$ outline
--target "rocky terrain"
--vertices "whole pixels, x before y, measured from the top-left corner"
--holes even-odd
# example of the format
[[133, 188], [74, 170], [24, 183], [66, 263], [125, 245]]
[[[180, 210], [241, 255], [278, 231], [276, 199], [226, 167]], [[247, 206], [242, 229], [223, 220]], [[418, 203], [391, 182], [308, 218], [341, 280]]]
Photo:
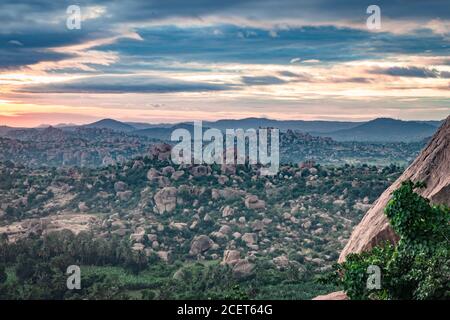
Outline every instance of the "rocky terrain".
[[[55, 128], [51, 127], [35, 129], [11, 129], [0, 133], [0, 161], [10, 161], [30, 167], [38, 167], [42, 166], [51, 167], [98, 167], [121, 163], [139, 156], [144, 156], [152, 145], [161, 140], [161, 135], [145, 135], [140, 131], [119, 131], [101, 127], [82, 126], [78, 127]], [[394, 163], [401, 165], [406, 165], [410, 163], [424, 145], [425, 141], [405, 143], [399, 142], [384, 143], [356, 142], [337, 142], [330, 138], [313, 136], [299, 131], [288, 130], [280, 134], [280, 159], [282, 163], [295, 163], [311, 161], [325, 165], [362, 164], [387, 165]], [[170, 136], [171, 128], [162, 128], [167, 131], [166, 138]], [[163, 141], [174, 145], [172, 141]], [[150, 130], [159, 130], [159, 128], [147, 129]]]
[[107, 129], [91, 128], [77, 128], [71, 131], [49, 127], [44, 129], [31, 129], [9, 130], [0, 138], [0, 161], [10, 161], [32, 167], [44, 166], [49, 167], [73, 166], [94, 167], [103, 166], [123, 162], [139, 155], [144, 154], [155, 140], [144, 137], [139, 137]]
[[76, 234], [78, 234], [83, 231], [90, 231], [98, 225], [99, 221], [97, 216], [86, 214], [60, 214], [42, 218], [36, 218], [26, 219], [0, 227], [0, 234], [7, 237], [8, 240], [14, 242], [19, 239], [27, 237], [32, 234], [46, 235], [52, 232], [56, 232], [64, 230], [68, 230]]
[[427, 139], [422, 141], [405, 143], [405, 142], [339, 142], [327, 137], [314, 136], [310, 134], [292, 130], [288, 130], [284, 133], [280, 134], [280, 156], [283, 163], [297, 163], [301, 161], [313, 161], [323, 164], [339, 166], [346, 163], [351, 164], [364, 164], [387, 165], [393, 163], [407, 165], [416, 157], [419, 152], [426, 144]]
[[[281, 142], [286, 148], [307, 150], [298, 163], [284, 162], [276, 176], [260, 176], [260, 167], [249, 165], [174, 165], [170, 160], [171, 144], [155, 143], [140, 147], [140, 154], [130, 160], [114, 161], [102, 166], [30, 166], [9, 160], [0, 162], [0, 249], [7, 253], [16, 242], [21, 251], [40, 243], [26, 242], [56, 234], [70, 247], [81, 241], [92, 243], [99, 241], [98, 250], [104, 250], [101, 262], [89, 257], [101, 254], [86, 249], [80, 253], [84, 268], [102, 274], [113, 268], [121, 278], [129, 272], [119, 268], [130, 268], [149, 275], [136, 279], [139, 283], [138, 297], [143, 298], [150, 294], [159, 297], [202, 297], [202, 289], [196, 289], [188, 281], [201, 281], [191, 277], [195, 274], [202, 279], [213, 277], [208, 297], [226, 288], [228, 294], [238, 294], [228, 285], [240, 285], [251, 298], [285, 297], [289, 293], [305, 299], [327, 291], [315, 284], [315, 277], [326, 273], [341, 255], [341, 262], [347, 253], [370, 249], [382, 240], [397, 240], [381, 212], [391, 189], [403, 179], [424, 180], [429, 187], [422, 194], [439, 203], [448, 203], [448, 177], [441, 172], [448, 172], [448, 137], [449, 119], [401, 178], [404, 168], [396, 165], [380, 166], [361, 164], [324, 165], [311, 156], [314, 145], [321, 145], [320, 152], [346, 152], [362, 147], [336, 143], [331, 139], [290, 131], [282, 135]], [[79, 146], [74, 141], [90, 144], [89, 140], [75, 140], [79, 134], [46, 128], [40, 142]], [[92, 130], [99, 130], [97, 143], [105, 143], [105, 134], [126, 145], [131, 136], [121, 133], [89, 128], [80, 134], [90, 135]], [[58, 264], [59, 259], [66, 259], [67, 249], [54, 240], [62, 255], [52, 262]], [[343, 299], [345, 295], [338, 292], [318, 299]], [[122, 286], [130, 291], [135, 286], [127, 277]], [[351, 237], [351, 232], [366, 212], [366, 216]], [[15, 262], [18, 269], [23, 261], [19, 259]], [[22, 139], [28, 139], [26, 130], [22, 134]], [[64, 234], [68, 229], [75, 237]], [[232, 278], [227, 278], [228, 269]], [[71, 253], [76, 257], [76, 249]]]
[[339, 251], [346, 242], [355, 223], [385, 188], [396, 179], [401, 169], [394, 166], [382, 168], [366, 166], [323, 167], [310, 162], [282, 166], [278, 175], [274, 177], [260, 176], [257, 166], [175, 166], [169, 161], [170, 145], [158, 144], [152, 147], [146, 156], [118, 165], [99, 168], [33, 169], [8, 163], [0, 166], [2, 205], [0, 209], [1, 232], [13, 241], [30, 233], [45, 234], [51, 228], [57, 230], [64, 228], [77, 232], [89, 228], [102, 238], [118, 237], [128, 239], [133, 250], [143, 252], [148, 256], [156, 255], [163, 262], [215, 260], [231, 266], [235, 274], [240, 277], [252, 272], [256, 259], [270, 260], [279, 267], [286, 267], [294, 262], [301, 269], [305, 263], [317, 270], [326, 270], [337, 259]]

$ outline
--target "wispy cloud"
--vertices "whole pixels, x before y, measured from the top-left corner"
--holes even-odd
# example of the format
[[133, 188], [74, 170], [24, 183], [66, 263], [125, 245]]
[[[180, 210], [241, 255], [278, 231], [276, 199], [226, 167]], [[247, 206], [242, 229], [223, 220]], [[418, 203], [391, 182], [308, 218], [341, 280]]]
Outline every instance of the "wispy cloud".
[[189, 82], [160, 77], [130, 76], [92, 76], [69, 81], [24, 87], [19, 91], [29, 93], [95, 93], [99, 94], [104, 93], [159, 93], [182, 92], [196, 92], [215, 91], [228, 90], [230, 87], [226, 85], [201, 82]]
[[286, 82], [282, 79], [274, 76], [244, 76], [241, 78], [243, 83], [247, 85], [273, 85], [282, 84]]
[[444, 71], [439, 71], [433, 68], [421, 67], [391, 67], [389, 68], [379, 68], [372, 71], [372, 73], [379, 74], [384, 74], [392, 76], [404, 77], [427, 78], [443, 78], [447, 79], [450, 78], [450, 72]]

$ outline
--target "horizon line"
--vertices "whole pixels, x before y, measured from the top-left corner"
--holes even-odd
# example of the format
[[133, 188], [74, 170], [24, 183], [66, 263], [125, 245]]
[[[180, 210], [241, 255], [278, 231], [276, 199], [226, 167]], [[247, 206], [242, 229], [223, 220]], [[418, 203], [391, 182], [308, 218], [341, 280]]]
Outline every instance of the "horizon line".
[[233, 118], [221, 118], [213, 120], [203, 120], [199, 119], [173, 122], [151, 122], [135, 120], [120, 120], [120, 118], [99, 118], [93, 121], [78, 123], [68, 123], [62, 122], [54, 124], [47, 124], [43, 123], [36, 126], [19, 126], [17, 127], [4, 124], [0, 124], [0, 127], [5, 127], [21, 129], [22, 128], [30, 129], [37, 128], [35, 129], [54, 127], [60, 127], [83, 126], [93, 124], [100, 121], [109, 120], [120, 122], [126, 124], [133, 123], [137, 123], [153, 125], [174, 125], [193, 122], [196, 121], [208, 122], [229, 121], [239, 121], [251, 119], [260, 120], [265, 120], [283, 122], [301, 121], [304, 122], [334, 122], [361, 123], [365, 123], [379, 119], [389, 119], [402, 121], [409, 122], [420, 122], [439, 121], [443, 121], [447, 118], [439, 119], [426, 119], [428, 120], [420, 119], [414, 120], [389, 117], [382, 117], [372, 118], [368, 120], [358, 120], [354, 121], [350, 120], [334, 120], [312, 119], [288, 119], [290, 120], [262, 117], [255, 117]]

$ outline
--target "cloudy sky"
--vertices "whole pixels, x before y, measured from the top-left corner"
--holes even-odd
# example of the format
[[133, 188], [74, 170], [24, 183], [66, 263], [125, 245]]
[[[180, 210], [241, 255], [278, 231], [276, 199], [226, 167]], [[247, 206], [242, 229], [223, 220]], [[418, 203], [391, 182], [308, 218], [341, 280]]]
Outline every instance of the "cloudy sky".
[[[1, 0], [0, 8], [0, 125], [25, 126], [62, 123], [84, 123], [107, 117], [126, 121], [159, 122], [177, 122], [182, 120], [258, 117], [281, 119], [364, 120], [379, 117], [392, 117], [404, 119], [441, 119], [450, 114], [450, 2], [446, 0], [337, 1], [319, 0], [239, 0], [223, 1], [207, 0], [107, 1]], [[367, 6], [377, 4], [381, 10], [381, 28], [373, 31], [367, 27]], [[81, 10], [81, 29], [67, 29], [67, 7], [78, 4]]]

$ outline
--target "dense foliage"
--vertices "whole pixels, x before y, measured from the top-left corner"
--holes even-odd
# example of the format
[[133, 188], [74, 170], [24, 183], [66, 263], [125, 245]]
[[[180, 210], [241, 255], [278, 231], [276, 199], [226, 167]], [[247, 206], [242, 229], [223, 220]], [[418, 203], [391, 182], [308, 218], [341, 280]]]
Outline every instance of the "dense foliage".
[[[348, 296], [352, 299], [450, 299], [450, 209], [445, 206], [430, 205], [430, 201], [413, 191], [418, 188], [425, 187], [423, 183], [414, 183], [408, 181], [402, 183], [401, 187], [394, 192], [392, 198], [385, 209], [385, 213], [389, 220], [394, 230], [400, 238], [396, 246], [389, 244], [375, 248], [370, 252], [349, 255], [344, 263], [338, 266], [333, 278], [338, 284], [342, 285]], [[381, 270], [381, 287], [377, 289], [369, 289], [366, 280], [368, 276], [367, 270], [370, 265], [378, 266]]]
[[[277, 269], [270, 262], [257, 261], [257, 271], [254, 276], [243, 279], [236, 279], [229, 268], [212, 261], [184, 263], [180, 261], [170, 264], [158, 262], [152, 257], [145, 257], [138, 252], [131, 250], [128, 243], [116, 238], [107, 240], [99, 239], [88, 233], [73, 234], [69, 231], [53, 232], [43, 237], [31, 237], [12, 243], [0, 240], [0, 299], [247, 299], [251, 298], [306, 299], [335, 288], [316, 284], [312, 271], [307, 268], [302, 274], [297, 268], [290, 267], [284, 270]], [[66, 267], [73, 264], [81, 266], [81, 290], [69, 290], [66, 285], [67, 278]]]

